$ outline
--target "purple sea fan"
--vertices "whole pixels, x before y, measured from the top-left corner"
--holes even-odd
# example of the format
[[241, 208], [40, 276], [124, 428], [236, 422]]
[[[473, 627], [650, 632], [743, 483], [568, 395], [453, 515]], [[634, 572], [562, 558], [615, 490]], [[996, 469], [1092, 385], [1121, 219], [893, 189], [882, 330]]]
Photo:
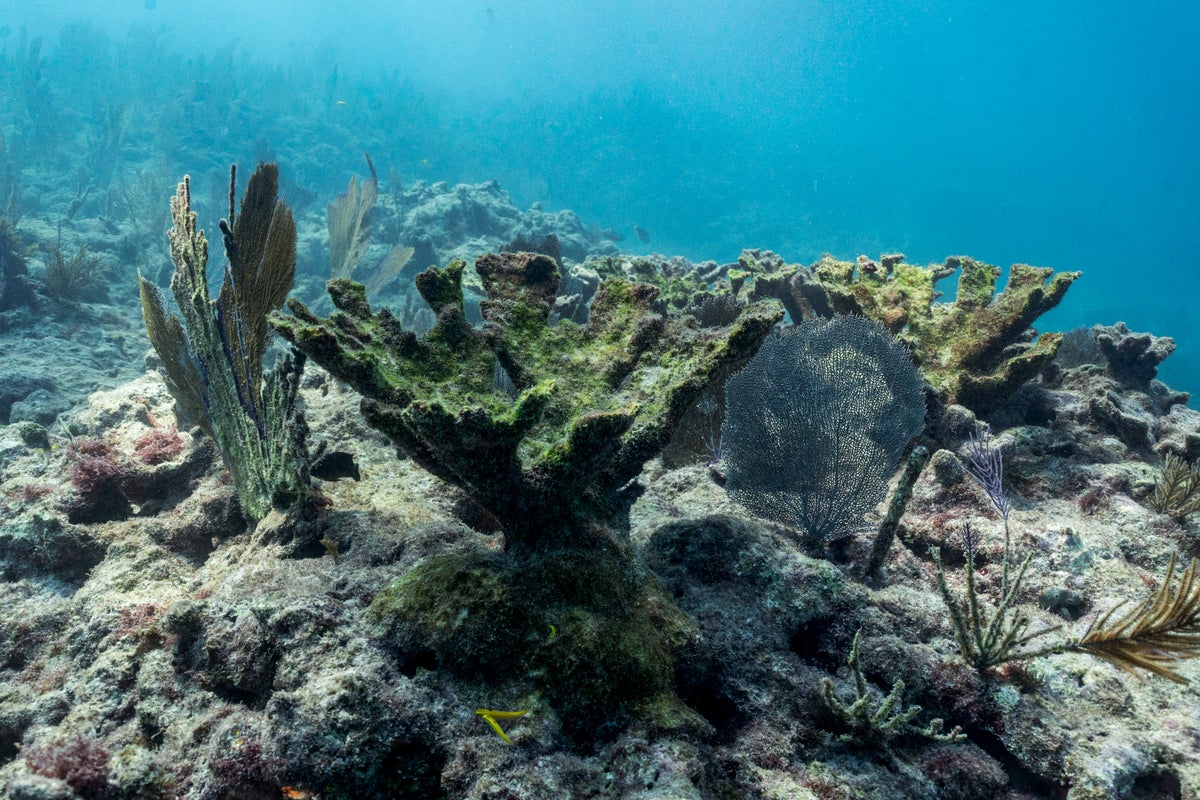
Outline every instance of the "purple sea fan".
[[993, 444], [989, 433], [985, 431], [981, 437], [977, 439], [974, 434], [970, 434], [970, 442], [966, 453], [968, 461], [966, 469], [971, 476], [984, 490], [993, 505], [1007, 524], [1012, 504], [1005, 494], [1003, 488], [1003, 459], [1001, 449]]

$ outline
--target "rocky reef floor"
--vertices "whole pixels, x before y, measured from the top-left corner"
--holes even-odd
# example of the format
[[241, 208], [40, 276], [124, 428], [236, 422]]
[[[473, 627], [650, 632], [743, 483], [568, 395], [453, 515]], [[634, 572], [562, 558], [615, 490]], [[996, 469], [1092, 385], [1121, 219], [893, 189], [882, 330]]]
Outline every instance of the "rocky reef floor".
[[[210, 442], [176, 425], [171, 396], [152, 367], [135, 378], [117, 368], [83, 406], [67, 411], [61, 433], [42, 441], [24, 421], [0, 427], [0, 782], [7, 798], [639, 798], [1007, 798], [1198, 798], [1200, 789], [1200, 661], [1179, 663], [1180, 684], [1074, 653], [1011, 663], [982, 676], [960, 659], [929, 551], [940, 546], [952, 590], [962, 592], [960, 526], [968, 522], [979, 536], [979, 591], [994, 605], [1004, 527], [963, 467], [967, 435], [984, 425], [965, 409], [950, 409], [939, 448], [921, 477], [878, 584], [856, 579], [872, 530], [840, 543], [828, 560], [805, 556], [786, 529], [750, 517], [727, 497], [702, 455], [680, 447], [649, 463], [640, 480], [647, 490], [633, 508], [631, 543], [664, 592], [691, 621], [674, 657], [674, 702], [615, 727], [590, 731], [588, 719], [561, 719], [536, 689], [538, 676], [507, 675], [503, 681], [443, 670], [434, 652], [398, 649], [376, 602], [389, 585], [423, 565], [458, 555], [483, 564], [504, 542], [458, 493], [403, 458], [358, 415], [358, 397], [310, 364], [302, 389], [314, 442], [353, 455], [359, 476], [317, 481], [325, 499], [322, 545], [296, 537], [283, 519], [247, 525]], [[988, 418], [994, 442], [1004, 454], [1014, 554], [1032, 557], [1018, 602], [1035, 629], [1062, 626], [1053, 636], [1079, 636], [1096, 613], [1146, 598], [1161, 581], [1173, 553], [1182, 564], [1200, 555], [1198, 517], [1159, 514], [1148, 507], [1163, 453], [1200, 454], [1200, 414], [1156, 381], [1133, 386], [1100, 361], [1053, 365]], [[950, 742], [903, 730], [891, 735], [857, 736], [826, 691], [849, 706], [857, 696], [848, 658], [857, 633], [859, 667], [874, 708], [903, 680], [899, 700], [922, 728], [936, 717], [963, 735]], [[5, 335], [5, 365], [49, 359], [46, 344]], [[564, 621], [532, 648], [590, 634]], [[120, 351], [122, 320], [101, 342]], [[530, 713], [489, 718], [477, 709]]]

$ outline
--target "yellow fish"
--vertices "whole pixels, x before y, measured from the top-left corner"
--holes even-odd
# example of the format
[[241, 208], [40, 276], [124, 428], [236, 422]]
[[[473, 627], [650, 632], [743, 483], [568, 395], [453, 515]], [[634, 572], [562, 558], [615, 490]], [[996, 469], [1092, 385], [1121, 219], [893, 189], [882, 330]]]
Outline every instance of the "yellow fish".
[[475, 711], [475, 714], [482, 717], [502, 740], [507, 743], [512, 744], [512, 740], [505, 733], [497, 721], [499, 719], [512, 719], [520, 717], [530, 713], [528, 710], [512, 711], [503, 711], [480, 708]]

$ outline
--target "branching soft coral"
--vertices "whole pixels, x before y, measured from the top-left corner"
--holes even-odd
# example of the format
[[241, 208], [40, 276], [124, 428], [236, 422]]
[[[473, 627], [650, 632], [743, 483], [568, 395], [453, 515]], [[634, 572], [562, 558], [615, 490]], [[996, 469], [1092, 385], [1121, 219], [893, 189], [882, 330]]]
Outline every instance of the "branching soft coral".
[[239, 210], [234, 201], [235, 172], [231, 170], [229, 219], [220, 223], [227, 263], [217, 299], [210, 298], [208, 274], [208, 242], [191, 207], [190, 182], [186, 176], [171, 202], [173, 227], [169, 234], [175, 271], [170, 284], [181, 316], [174, 316], [160, 287], [139, 276], [143, 312], [150, 340], [162, 360], [165, 382], [182, 411], [215, 440], [246, 515], [258, 521], [274, 508], [284, 511], [300, 506], [312, 494], [308, 475], [307, 428], [297, 399], [303, 359], [284, 356], [264, 376], [263, 363], [270, 331], [265, 314], [281, 305], [294, 281], [296, 230], [290, 209], [278, 196], [278, 167], [262, 163], [251, 177]]

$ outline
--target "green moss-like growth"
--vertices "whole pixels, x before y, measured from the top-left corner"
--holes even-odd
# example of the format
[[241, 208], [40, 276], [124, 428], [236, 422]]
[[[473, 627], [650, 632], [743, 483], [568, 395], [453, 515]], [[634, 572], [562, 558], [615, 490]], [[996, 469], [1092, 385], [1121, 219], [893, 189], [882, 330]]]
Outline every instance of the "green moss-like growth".
[[548, 630], [535, 631], [534, 618], [538, 610], [520, 596], [516, 580], [518, 573], [501, 554], [451, 554], [432, 557], [396, 580], [377, 595], [371, 610], [380, 636], [406, 656], [432, 650], [439, 664], [464, 677], [491, 681], [502, 680], [523, 660], [524, 654], [547, 638]]
[[[920, 267], [885, 257], [882, 268], [867, 269], [826, 256], [814, 267], [837, 313], [860, 314], [880, 321], [910, 345], [923, 374], [945, 402], [962, 404], [982, 413], [995, 407], [1055, 358], [1062, 334], [1046, 333], [1031, 342], [1030, 327], [1037, 318], [1057, 305], [1080, 272], [1061, 272], [1019, 264], [1012, 267], [1006, 289], [997, 296], [994, 288], [1001, 269], [964, 257], [951, 257], [942, 265]], [[953, 303], [935, 304], [937, 282], [961, 269], [957, 298]]]
[[679, 704], [666, 701], [672, 686], [672, 651], [695, 633], [692, 624], [645, 574], [618, 551], [568, 550], [516, 560], [496, 553], [448, 554], [432, 558], [398, 579], [376, 597], [371, 610], [378, 635], [406, 656], [432, 650], [440, 667], [479, 687], [487, 697], [538, 696], [557, 712], [565, 734], [578, 741], [594, 740], [648, 713], [660, 719]]
[[23, 443], [28, 447], [49, 451], [51, 446], [47, 429], [40, 424], [30, 421], [20, 421], [15, 427]]
[[365, 396], [361, 408], [369, 423], [386, 434], [419, 465], [464, 490], [502, 524], [509, 550], [545, 550], [597, 541], [596, 522], [612, 530], [625, 529], [633, 493], [627, 488], [646, 462], [662, 448], [685, 410], [719, 370], [750, 355], [783, 313], [774, 303], [750, 306], [729, 326], [701, 329], [689, 319], [656, 313], [658, 291], [648, 285], [609, 280], [598, 289], [587, 325], [548, 322], [559, 278], [553, 259], [536, 253], [508, 253], [482, 256], [475, 265], [488, 297], [481, 303], [483, 326], [475, 329], [467, 323], [461, 298], [462, 262], [420, 274], [416, 286], [438, 316], [437, 325], [421, 339], [403, 328], [390, 312], [371, 313], [361, 286], [346, 280], [332, 280], [328, 288], [338, 311], [323, 321], [298, 302], [290, 301], [291, 316], [277, 315], [272, 322], [282, 335], [320, 364]]

